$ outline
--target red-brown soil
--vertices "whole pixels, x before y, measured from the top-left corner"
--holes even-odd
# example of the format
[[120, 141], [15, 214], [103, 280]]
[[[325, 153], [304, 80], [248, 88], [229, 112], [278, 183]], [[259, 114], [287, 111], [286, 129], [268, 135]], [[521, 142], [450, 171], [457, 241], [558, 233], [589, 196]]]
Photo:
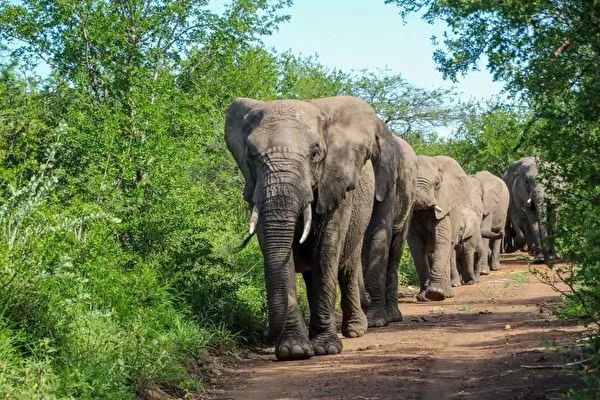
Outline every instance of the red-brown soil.
[[258, 400], [283, 399], [348, 399], [369, 400], [392, 399], [558, 399], [566, 390], [579, 384], [576, 372], [568, 368], [527, 368], [522, 366], [538, 366], [561, 365], [582, 360], [581, 347], [571, 345], [585, 336], [585, 329], [581, 324], [557, 320], [548, 310], [548, 306], [560, 302], [560, 297], [552, 288], [540, 282], [528, 270], [534, 267], [524, 262], [510, 261], [504, 263], [503, 269], [483, 278], [478, 285], [455, 288], [455, 298], [440, 302], [417, 303], [413, 296], [401, 298], [399, 306], [404, 316], [404, 320], [384, 328], [370, 330], [365, 336], [355, 339], [343, 339], [344, 349], [341, 354], [291, 362], [275, 362], [272, 348], [230, 366], [205, 393], [212, 399]]

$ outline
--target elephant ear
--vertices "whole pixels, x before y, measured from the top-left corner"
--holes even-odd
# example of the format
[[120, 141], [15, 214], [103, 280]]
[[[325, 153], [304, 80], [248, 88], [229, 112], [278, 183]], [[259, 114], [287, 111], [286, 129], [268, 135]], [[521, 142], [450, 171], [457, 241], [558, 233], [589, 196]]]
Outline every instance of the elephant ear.
[[468, 204], [469, 200], [467, 179], [467, 175], [457, 162], [452, 158], [445, 156], [437, 156], [433, 158], [437, 160], [441, 172], [442, 180], [440, 188], [436, 193], [437, 207], [435, 211], [436, 219], [440, 220], [451, 212], [454, 208]]
[[255, 184], [255, 178], [249, 166], [246, 156], [246, 142], [248, 137], [254, 128], [259, 124], [263, 114], [261, 107], [264, 103], [256, 100], [245, 98], [236, 98], [229, 106], [226, 113], [225, 130], [225, 140], [228, 148], [235, 160], [245, 179], [245, 184], [243, 192], [244, 199], [251, 205]]
[[368, 159], [373, 159], [376, 172], [379, 176], [376, 183], [379, 198], [383, 199], [395, 181], [393, 174], [386, 174], [384, 164], [389, 162], [392, 155], [385, 146], [388, 137], [381, 130], [381, 122], [372, 109], [367, 103], [357, 98], [344, 96], [319, 99], [309, 101], [320, 110], [321, 116], [320, 128], [327, 146], [326, 154], [318, 181], [318, 200], [316, 208], [317, 213], [325, 213], [336, 208], [345, 197], [347, 192], [354, 189], [358, 183], [362, 168]]
[[375, 180], [375, 196], [377, 201], [382, 202], [387, 196], [387, 195], [394, 191], [398, 176], [398, 165], [401, 160], [402, 152], [399, 144], [383, 121], [378, 120], [378, 128], [376, 138], [376, 143], [372, 150], [372, 159], [374, 168]]

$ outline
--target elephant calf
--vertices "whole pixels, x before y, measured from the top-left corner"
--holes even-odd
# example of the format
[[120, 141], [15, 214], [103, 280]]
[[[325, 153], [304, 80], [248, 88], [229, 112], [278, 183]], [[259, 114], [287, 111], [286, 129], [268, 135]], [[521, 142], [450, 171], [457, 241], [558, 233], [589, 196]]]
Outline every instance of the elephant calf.
[[476, 267], [485, 253], [485, 247], [483, 239], [497, 239], [501, 237], [503, 233], [495, 233], [487, 230], [481, 229], [481, 219], [477, 212], [467, 207], [462, 210], [459, 222], [458, 236], [455, 241], [456, 260], [452, 260], [458, 266], [452, 268], [452, 286], [458, 286], [462, 284], [470, 285], [479, 282], [479, 276], [481, 272]]

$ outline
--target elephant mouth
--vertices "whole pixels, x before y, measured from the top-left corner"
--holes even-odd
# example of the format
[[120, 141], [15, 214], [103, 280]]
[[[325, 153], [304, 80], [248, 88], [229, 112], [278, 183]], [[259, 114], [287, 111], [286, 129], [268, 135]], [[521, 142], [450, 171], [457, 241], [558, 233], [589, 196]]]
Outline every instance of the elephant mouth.
[[[303, 228], [299, 243], [302, 244], [306, 241], [310, 232], [312, 221], [312, 206], [309, 202], [304, 209], [302, 214], [303, 222]], [[248, 230], [249, 235], [252, 236], [256, 233], [256, 229], [259, 219], [260, 213], [258, 208], [255, 204], [252, 209]]]

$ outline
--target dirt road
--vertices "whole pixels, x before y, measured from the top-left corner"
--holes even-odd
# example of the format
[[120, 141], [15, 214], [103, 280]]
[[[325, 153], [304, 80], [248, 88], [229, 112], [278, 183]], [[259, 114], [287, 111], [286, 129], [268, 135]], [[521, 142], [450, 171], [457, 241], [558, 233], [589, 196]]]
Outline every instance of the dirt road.
[[356, 339], [343, 339], [344, 349], [342, 354], [292, 362], [275, 362], [272, 350], [227, 369], [216, 387], [209, 391], [212, 398], [243, 400], [295, 399], [351, 399], [368, 400], [391, 399], [554, 399], [579, 382], [574, 373], [566, 368], [526, 368], [568, 363], [582, 359], [579, 348], [566, 346], [570, 342], [583, 337], [583, 327], [572, 322], [557, 321], [548, 310], [548, 305], [559, 301], [558, 295], [549, 287], [539, 282], [529, 271], [532, 266], [526, 263], [508, 262], [503, 269], [483, 278], [481, 284], [457, 288], [453, 299], [442, 302], [417, 303], [413, 296], [402, 298], [399, 305], [405, 320], [381, 329], [372, 329], [363, 337]]

